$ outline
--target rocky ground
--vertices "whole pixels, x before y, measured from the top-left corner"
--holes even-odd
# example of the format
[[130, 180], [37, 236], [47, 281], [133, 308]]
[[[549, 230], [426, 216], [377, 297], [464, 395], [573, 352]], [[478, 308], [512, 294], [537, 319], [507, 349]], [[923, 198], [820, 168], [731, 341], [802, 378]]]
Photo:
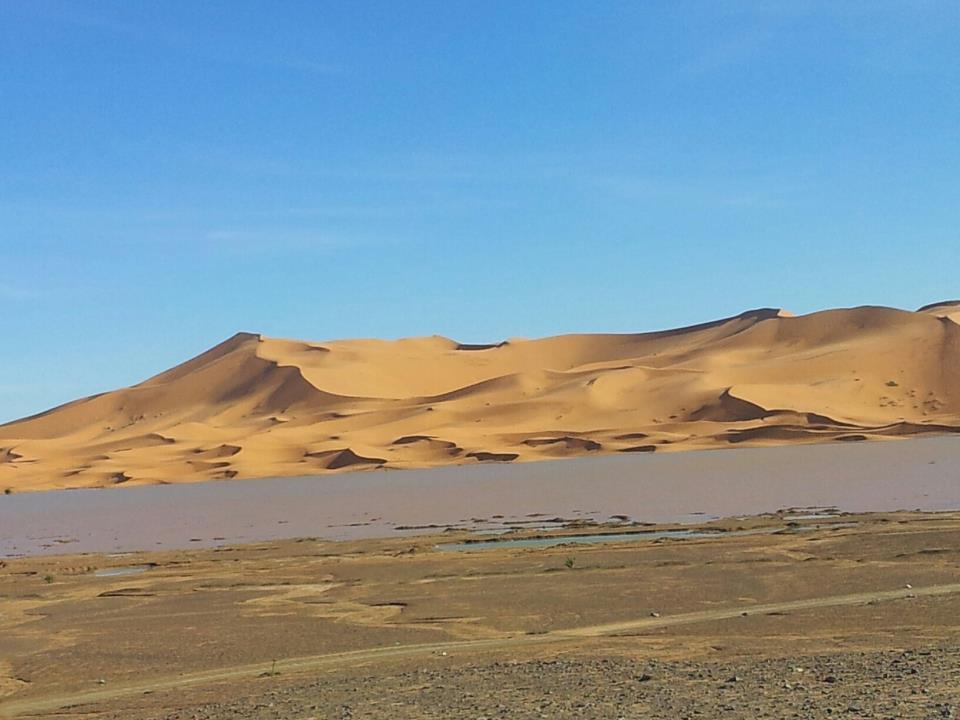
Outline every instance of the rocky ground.
[[332, 681], [315, 680], [267, 691], [226, 703], [213, 703], [150, 716], [150, 720], [290, 720], [405, 719], [470, 720], [611, 719], [780, 718], [908, 718], [944, 720], [957, 717], [960, 706], [960, 646], [890, 652], [864, 652], [721, 662], [636, 660], [620, 658], [578, 658], [496, 663], [464, 668], [410, 671], [389, 677], [371, 676]]
[[0, 563], [0, 717], [129, 720], [434, 720], [862, 718], [960, 719], [960, 514], [902, 513], [788, 521], [779, 515], [720, 523], [708, 537], [646, 538], [578, 546], [513, 547], [464, 552], [446, 551], [437, 545], [449, 536], [341, 543], [306, 540], [136, 555], [15, 558]]

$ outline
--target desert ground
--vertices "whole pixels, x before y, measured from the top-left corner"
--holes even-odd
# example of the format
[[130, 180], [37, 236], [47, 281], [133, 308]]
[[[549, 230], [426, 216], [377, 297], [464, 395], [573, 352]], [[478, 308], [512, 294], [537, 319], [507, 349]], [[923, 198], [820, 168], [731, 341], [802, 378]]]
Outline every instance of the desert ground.
[[0, 717], [174, 720], [600, 718], [953, 718], [960, 706], [960, 504], [956, 473], [960, 424], [960, 303], [942, 303], [913, 312], [871, 307], [792, 317], [770, 309], [680, 330], [639, 335], [584, 335], [467, 346], [444, 338], [307, 343], [242, 334], [138, 386], [88, 398], [0, 427], [0, 547]]
[[[260, 719], [355, 718], [866, 718], [950, 718], [960, 706], [960, 515], [911, 513], [815, 516], [784, 512], [746, 519], [709, 522], [706, 537], [657, 537], [652, 527], [635, 527], [636, 538], [603, 543], [524, 547], [502, 543], [488, 549], [444, 550], [437, 544], [478, 538], [468, 533], [335, 543], [306, 539], [174, 552], [11, 558], [0, 563], [0, 716], [28, 718]], [[515, 532], [522, 537], [582, 533], [583, 529]], [[624, 528], [600, 526], [591, 533], [624, 532]]]
[[540, 460], [582, 455], [887, 438], [960, 431], [960, 302], [934, 304], [915, 312], [878, 307], [831, 310], [793, 318], [780, 310], [756, 310], [723, 320], [670, 331], [641, 334], [569, 335], [535, 340], [513, 339], [489, 345], [463, 344], [443, 337], [315, 342], [273, 339], [243, 332], [191, 360], [138, 385], [81, 400], [0, 427], [0, 488], [20, 491], [315, 474], [351, 470]]

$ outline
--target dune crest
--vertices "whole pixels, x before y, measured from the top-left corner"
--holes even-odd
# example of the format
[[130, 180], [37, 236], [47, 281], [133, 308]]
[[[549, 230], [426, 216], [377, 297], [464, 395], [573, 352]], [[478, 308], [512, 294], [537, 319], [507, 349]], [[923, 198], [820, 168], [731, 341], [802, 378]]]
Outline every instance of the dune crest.
[[82, 399], [0, 427], [0, 487], [16, 491], [345, 472], [362, 469], [420, 467], [457, 463], [530, 461], [610, 452], [659, 452], [698, 448], [877, 439], [960, 431], [960, 300], [932, 304], [913, 312], [882, 307], [830, 310], [797, 317], [771, 307], [685, 328], [641, 334], [583, 334], [469, 345], [443, 337], [305, 342], [240, 333], [196, 357], [135, 386]]

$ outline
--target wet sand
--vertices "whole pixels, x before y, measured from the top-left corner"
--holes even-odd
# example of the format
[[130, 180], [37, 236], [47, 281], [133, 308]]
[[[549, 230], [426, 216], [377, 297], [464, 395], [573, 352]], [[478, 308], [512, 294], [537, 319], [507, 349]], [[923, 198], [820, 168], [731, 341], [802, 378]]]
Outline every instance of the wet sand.
[[960, 509], [960, 438], [950, 436], [911, 440], [597, 457], [528, 464], [483, 464], [423, 470], [366, 472], [340, 475], [95, 490], [79, 490], [0, 496], [0, 556], [177, 549], [299, 537], [345, 540], [377, 538], [437, 531], [447, 527], [493, 530], [514, 526], [549, 525], [548, 519], [607, 521], [616, 516], [643, 523], [699, 522], [706, 518], [762, 514], [786, 508], [823, 507], [852, 512], [933, 511]]

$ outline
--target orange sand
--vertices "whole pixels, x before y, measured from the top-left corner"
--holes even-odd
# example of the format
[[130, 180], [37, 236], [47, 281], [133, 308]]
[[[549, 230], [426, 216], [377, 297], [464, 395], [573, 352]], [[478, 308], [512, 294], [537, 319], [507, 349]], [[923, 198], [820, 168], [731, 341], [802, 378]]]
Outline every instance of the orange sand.
[[572, 335], [470, 347], [442, 337], [312, 343], [241, 333], [187, 362], [135, 386], [87, 398], [0, 427], [0, 486], [14, 491], [315, 474], [355, 469], [423, 467], [457, 463], [524, 461], [607, 452], [649, 452], [747, 444], [761, 445], [882, 438], [960, 430], [960, 302], [935, 304], [914, 312], [878, 307], [832, 310], [796, 317], [769, 308], [698, 326], [657, 333]]

